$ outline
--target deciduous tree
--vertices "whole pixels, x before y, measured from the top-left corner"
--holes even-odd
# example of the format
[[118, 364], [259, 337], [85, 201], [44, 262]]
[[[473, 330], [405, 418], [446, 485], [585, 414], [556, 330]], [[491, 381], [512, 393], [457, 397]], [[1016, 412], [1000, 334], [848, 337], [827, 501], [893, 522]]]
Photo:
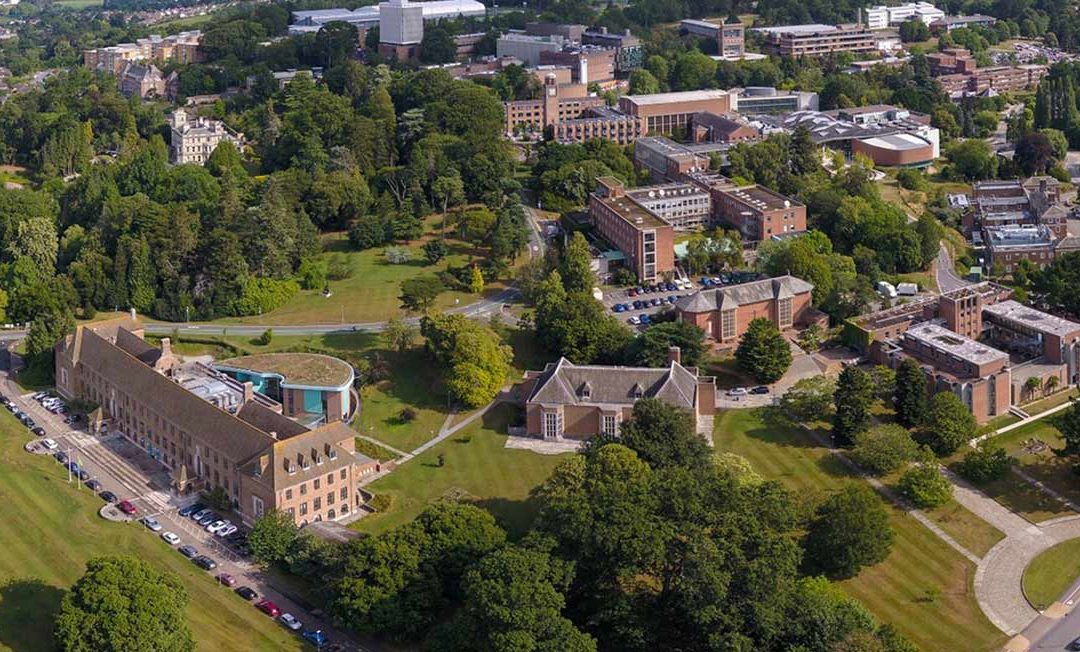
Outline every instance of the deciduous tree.
[[852, 483], [832, 495], [818, 508], [814, 519], [810, 522], [803, 543], [806, 555], [804, 564], [812, 572], [818, 572], [837, 580], [856, 576], [862, 568], [883, 561], [888, 555], [894, 536], [889, 521], [889, 515], [883, 502], [870, 487], [862, 483]]

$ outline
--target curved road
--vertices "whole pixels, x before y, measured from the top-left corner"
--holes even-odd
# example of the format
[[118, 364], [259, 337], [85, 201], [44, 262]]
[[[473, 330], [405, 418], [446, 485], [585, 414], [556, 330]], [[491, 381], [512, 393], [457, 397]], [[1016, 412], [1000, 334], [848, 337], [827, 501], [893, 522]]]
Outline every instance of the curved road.
[[940, 293], [946, 293], [971, 284], [970, 282], [960, 277], [956, 274], [953, 262], [950, 253], [944, 244], [939, 244], [939, 251], [936, 263], [936, 278]]

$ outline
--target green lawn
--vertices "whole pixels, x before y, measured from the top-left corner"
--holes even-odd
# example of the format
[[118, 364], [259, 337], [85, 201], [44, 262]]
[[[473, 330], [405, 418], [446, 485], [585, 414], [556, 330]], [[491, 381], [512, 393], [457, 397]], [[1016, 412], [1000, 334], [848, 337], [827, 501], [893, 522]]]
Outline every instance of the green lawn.
[[[392, 370], [391, 378], [374, 386], [365, 387], [361, 394], [362, 406], [361, 417], [354, 422], [354, 427], [360, 432], [406, 452], [410, 451], [437, 435], [449, 412], [446, 399], [441, 387], [440, 374], [419, 348], [405, 353], [385, 353]], [[401, 418], [402, 411], [406, 408], [413, 410], [415, 417], [408, 421]]]
[[[505, 405], [492, 409], [482, 420], [469, 425], [457, 434], [403, 465], [392, 473], [365, 487], [374, 493], [392, 495], [393, 502], [389, 511], [364, 517], [351, 526], [358, 530], [372, 533], [385, 531], [409, 522], [428, 504], [445, 496], [471, 500], [492, 512], [500, 523], [513, 535], [519, 535], [527, 529], [535, 516], [537, 507], [529, 495], [532, 489], [544, 481], [552, 471], [567, 455], [542, 455], [528, 451], [504, 449], [507, 422], [512, 418], [513, 408]], [[444, 455], [444, 466], [438, 466], [438, 456]]]
[[1023, 577], [1023, 587], [1027, 598], [1037, 609], [1043, 610], [1058, 600], [1080, 574], [1080, 539], [1072, 539], [1053, 546], [1036, 557], [1025, 569]]
[[[1060, 457], [1051, 450], [1061, 448], [1065, 445], [1060, 432], [1053, 424], [1056, 414], [1026, 425], [994, 438], [994, 442], [1004, 447], [1016, 460], [1024, 472], [1075, 502], [1080, 502], [1080, 480], [1073, 471], [1074, 460], [1069, 457]], [[1014, 475], [1008, 480], [1024, 495], [1030, 496], [1034, 495], [1041, 496], [1043, 507], [1032, 516], [1024, 515], [1037, 523], [1058, 516], [1067, 515], [1073, 512], [1020, 478]], [[1025, 445], [1033, 438], [1049, 446], [1040, 452], [1034, 452]], [[994, 496], [1009, 507], [1007, 500], [1012, 498], [1011, 491], [1003, 496]]]
[[[859, 599], [882, 621], [892, 623], [924, 650], [989, 650], [998, 648], [1005, 638], [983, 615], [975, 600], [971, 582], [974, 574], [974, 566], [909, 515], [898, 509], [892, 509], [892, 522], [896, 540], [888, 560], [841, 584], [850, 594]], [[747, 458], [757, 472], [767, 478], [780, 480], [803, 499], [810, 500], [856, 480], [844, 465], [799, 427], [770, 421], [766, 412], [750, 410], [732, 410], [717, 415], [714, 436], [716, 450], [733, 452]], [[969, 535], [972, 541], [984, 539], [988, 534], [980, 527]], [[965, 530], [954, 516], [953, 525], [961, 531]]]
[[[351, 250], [345, 233], [332, 233], [323, 236], [324, 257], [339, 254], [345, 256], [352, 271], [351, 276], [342, 280], [328, 282], [333, 296], [323, 297], [321, 289], [302, 290], [287, 304], [276, 310], [262, 315], [220, 320], [226, 322], [270, 324], [327, 324], [382, 321], [403, 314], [400, 308], [400, 284], [405, 280], [420, 276], [433, 276], [451, 266], [460, 266], [470, 261], [477, 261], [484, 253], [470, 245], [448, 236], [447, 241], [450, 254], [436, 265], [430, 265], [424, 257], [422, 245], [431, 235], [426, 236], [405, 246], [411, 253], [411, 261], [401, 264], [392, 264], [386, 260], [384, 246], [359, 252]], [[440, 295], [435, 308], [445, 309], [474, 302], [480, 297], [468, 293], [447, 291]], [[500, 283], [491, 283], [485, 290], [485, 296], [494, 296], [506, 287]], [[429, 230], [437, 227], [438, 219], [430, 216], [427, 221]]]
[[993, 546], [1004, 538], [1004, 534], [955, 501], [951, 501], [946, 505], [923, 512], [949, 535], [971, 552], [980, 557], [984, 556]]
[[1063, 403], [1067, 402], [1080, 395], [1080, 390], [1073, 388], [1066, 391], [1060, 391], [1047, 398], [1030, 403], [1023, 406], [1023, 410], [1032, 416], [1040, 414]]
[[0, 529], [0, 641], [0, 650], [27, 652], [51, 649], [52, 621], [65, 590], [82, 574], [86, 562], [90, 557], [113, 554], [129, 554], [151, 562], [180, 576], [191, 596], [188, 619], [201, 650], [214, 651], [242, 648], [254, 650], [302, 650], [301, 641], [225, 588], [215, 584], [210, 574], [198, 569], [141, 525], [107, 523], [95, 513], [102, 503], [88, 491], [69, 486], [52, 459], [24, 453], [25, 431], [5, 410], [0, 415], [0, 520], [6, 525]]
[[98, 7], [103, 5], [103, 0], [58, 0], [54, 3], [61, 6], [80, 10], [92, 7]]

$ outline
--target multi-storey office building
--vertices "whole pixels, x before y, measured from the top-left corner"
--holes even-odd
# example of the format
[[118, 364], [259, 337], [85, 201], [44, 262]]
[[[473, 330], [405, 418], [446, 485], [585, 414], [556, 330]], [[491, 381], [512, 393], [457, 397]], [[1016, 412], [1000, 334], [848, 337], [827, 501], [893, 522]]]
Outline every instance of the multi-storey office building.
[[598, 233], [625, 255], [627, 267], [635, 273], [641, 282], [653, 282], [674, 271], [674, 227], [629, 197], [622, 182], [612, 177], [597, 178], [597, 190], [589, 196], [589, 215]]
[[857, 24], [837, 25], [808, 24], [772, 27], [756, 28], [752, 30], [765, 35], [769, 53], [787, 57], [818, 56], [841, 52], [873, 52], [877, 50], [876, 38], [867, 27]]

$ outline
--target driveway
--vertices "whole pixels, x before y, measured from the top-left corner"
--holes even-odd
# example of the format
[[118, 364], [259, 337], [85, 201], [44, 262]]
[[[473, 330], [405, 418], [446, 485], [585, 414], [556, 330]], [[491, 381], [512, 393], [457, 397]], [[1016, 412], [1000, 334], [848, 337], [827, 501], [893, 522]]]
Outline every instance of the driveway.
[[939, 247], [939, 252], [936, 264], [936, 274], [939, 292], [946, 293], [971, 284], [970, 282], [963, 279], [956, 274], [951, 256], [947, 248], [942, 243]]

